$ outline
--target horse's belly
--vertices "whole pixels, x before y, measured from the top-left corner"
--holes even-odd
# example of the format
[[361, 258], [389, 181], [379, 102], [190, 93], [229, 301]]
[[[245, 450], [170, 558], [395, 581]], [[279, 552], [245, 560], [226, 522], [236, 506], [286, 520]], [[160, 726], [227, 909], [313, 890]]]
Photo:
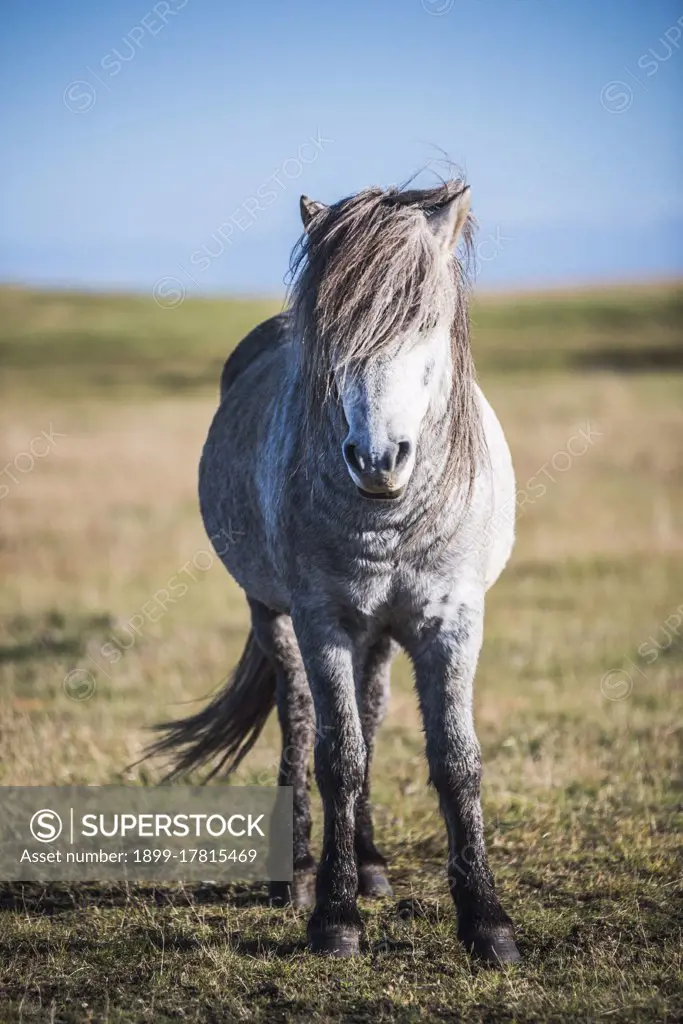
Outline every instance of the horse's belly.
[[240, 436], [245, 424], [236, 424], [228, 409], [221, 407], [214, 418], [201, 458], [199, 476], [199, 499], [204, 526], [217, 554], [230, 574], [249, 596], [278, 611], [287, 611], [288, 597], [272, 559], [266, 524], [250, 458], [247, 437]]
[[501, 425], [493, 409], [479, 389], [483, 427], [490, 459], [491, 475], [491, 515], [485, 530], [487, 545], [487, 563], [485, 573], [485, 585], [487, 589], [497, 580], [508, 561], [514, 545], [515, 534], [516, 490], [514, 471], [510, 451]]

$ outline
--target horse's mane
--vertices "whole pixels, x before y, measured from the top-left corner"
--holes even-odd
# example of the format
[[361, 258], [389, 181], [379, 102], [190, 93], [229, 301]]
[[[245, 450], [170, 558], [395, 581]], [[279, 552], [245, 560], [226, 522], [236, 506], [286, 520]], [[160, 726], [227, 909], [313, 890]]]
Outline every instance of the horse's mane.
[[330, 391], [334, 375], [389, 349], [402, 334], [427, 329], [444, 316], [451, 320], [453, 383], [450, 405], [451, 437], [444, 482], [446, 496], [457, 482], [464, 483], [470, 492], [482, 443], [478, 410], [474, 397], [474, 373], [469, 338], [467, 265], [472, 245], [473, 223], [469, 216], [462, 231], [462, 256], [453, 253], [449, 261], [443, 259], [428, 223], [428, 217], [464, 190], [464, 181], [458, 177], [430, 189], [369, 188], [331, 205], [315, 215], [291, 256], [291, 308], [294, 330], [301, 343], [302, 382], [306, 395], [307, 427], [314, 432]]

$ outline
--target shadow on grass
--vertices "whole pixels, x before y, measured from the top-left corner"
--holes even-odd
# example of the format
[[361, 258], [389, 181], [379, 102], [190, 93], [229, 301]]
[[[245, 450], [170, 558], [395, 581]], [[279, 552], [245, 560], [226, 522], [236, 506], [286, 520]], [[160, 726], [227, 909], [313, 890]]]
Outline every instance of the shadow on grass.
[[0, 664], [19, 663], [62, 657], [81, 657], [89, 640], [110, 636], [115, 630], [116, 625], [114, 617], [108, 613], [66, 616], [56, 608], [45, 613], [34, 616], [20, 614], [0, 619], [0, 635], [9, 642], [0, 643]]
[[234, 952], [245, 956], [254, 957], [272, 956], [285, 957], [305, 951], [307, 947], [305, 941], [282, 941], [261, 937], [254, 939], [245, 938], [241, 932], [216, 929], [208, 936], [196, 937], [185, 935], [169, 936], [160, 932], [158, 928], [135, 928], [131, 937], [134, 941], [137, 936], [161, 951], [173, 951], [187, 953], [198, 951], [207, 946], [229, 947]]
[[[270, 907], [266, 886], [213, 886], [202, 883], [185, 887], [130, 886], [18, 882], [0, 884], [0, 912], [19, 912], [26, 916], [47, 917], [93, 909], [121, 909], [132, 906], [150, 906], [174, 908], [214, 906], [218, 908]], [[306, 950], [305, 940], [280, 940], [267, 937], [249, 938], [238, 931], [225, 929], [225, 918], [217, 917], [204, 923], [214, 926], [202, 935], [174, 934], [156, 925], [145, 926], [133, 925], [126, 929], [126, 944], [136, 946], [142, 942], [161, 950], [183, 953], [199, 952], [207, 946], [228, 947], [238, 954], [250, 957], [274, 956], [284, 958]], [[74, 936], [66, 940], [70, 952], [83, 952], [91, 948], [93, 940]], [[42, 942], [46, 955], [50, 952], [52, 940], [31, 940], [35, 953]]]
[[0, 912], [17, 911], [37, 916], [48, 916], [93, 908], [114, 909], [144, 903], [161, 907], [220, 906], [243, 907], [269, 907], [269, 898], [266, 886], [215, 885], [204, 883], [170, 886], [81, 883], [33, 882], [1, 882], [0, 887]]
[[577, 353], [569, 360], [574, 368], [582, 370], [606, 370], [622, 373], [639, 373], [668, 371], [683, 372], [683, 346], [655, 346], [625, 347], [611, 346]]
[[43, 660], [60, 656], [68, 656], [79, 657], [83, 652], [84, 643], [79, 637], [74, 637], [60, 640], [41, 638], [24, 643], [5, 645], [0, 645], [0, 664], [11, 663], [20, 663], [35, 660]]

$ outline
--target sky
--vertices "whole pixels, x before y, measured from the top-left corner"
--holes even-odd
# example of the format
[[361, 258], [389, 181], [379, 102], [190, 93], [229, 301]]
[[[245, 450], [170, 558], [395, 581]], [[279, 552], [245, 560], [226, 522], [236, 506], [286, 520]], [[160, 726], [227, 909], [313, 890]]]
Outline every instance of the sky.
[[397, 185], [419, 171], [418, 184], [434, 184], [434, 175], [447, 173], [446, 157], [466, 173], [478, 222], [476, 273], [479, 288], [510, 288], [678, 276], [683, 272], [683, 143], [679, 126], [683, 78], [683, 1], [672, 0], [347, 0], [343, 3], [207, 0], [118, 0], [114, 3], [32, 1], [3, 3], [0, 36], [0, 280], [36, 284], [133, 289], [171, 296], [175, 288], [195, 292], [280, 293], [300, 226], [298, 205], [301, 192], [329, 203], [368, 185]]

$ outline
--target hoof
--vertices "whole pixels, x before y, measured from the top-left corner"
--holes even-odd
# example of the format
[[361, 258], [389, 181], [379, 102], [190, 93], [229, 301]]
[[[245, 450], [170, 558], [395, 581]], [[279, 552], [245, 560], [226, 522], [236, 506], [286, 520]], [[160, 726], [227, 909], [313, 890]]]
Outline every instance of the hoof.
[[515, 941], [512, 927], [508, 925], [499, 925], [486, 929], [479, 929], [463, 939], [466, 948], [473, 958], [484, 965], [493, 967], [520, 962], [522, 958]]
[[312, 952], [320, 954], [325, 954], [336, 957], [351, 957], [359, 954], [359, 946], [360, 932], [357, 927], [346, 925], [332, 925], [326, 928], [322, 928], [318, 926], [309, 929], [309, 947]]
[[360, 865], [358, 872], [358, 892], [360, 896], [373, 898], [393, 895], [393, 891], [383, 867], [379, 865]]
[[274, 882], [270, 884], [269, 893], [271, 904], [276, 907], [292, 906], [296, 908], [306, 908], [314, 905], [315, 899], [315, 885], [316, 877], [314, 871], [302, 871], [294, 873], [292, 882]]

